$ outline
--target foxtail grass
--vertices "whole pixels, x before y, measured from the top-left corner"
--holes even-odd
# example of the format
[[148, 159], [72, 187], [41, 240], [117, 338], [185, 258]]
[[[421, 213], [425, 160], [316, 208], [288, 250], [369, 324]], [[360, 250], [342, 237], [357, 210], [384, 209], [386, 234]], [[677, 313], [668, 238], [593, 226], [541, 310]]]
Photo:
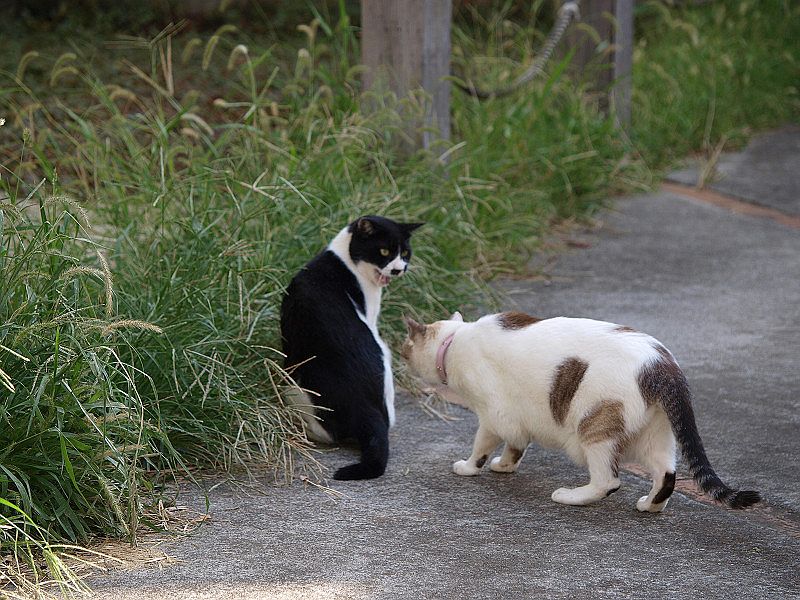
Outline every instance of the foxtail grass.
[[[596, 97], [569, 76], [569, 54], [554, 59], [544, 76], [516, 95], [484, 102], [456, 94], [453, 99], [453, 139], [414, 153], [407, 152], [404, 118], [424, 112], [424, 93], [404, 98], [361, 91], [356, 30], [341, 2], [335, 16], [313, 8], [315, 20], [298, 28], [299, 41], [266, 47], [229, 24], [204, 37], [172, 24], [151, 38], [124, 37], [107, 46], [106, 53], [125, 52], [113, 66], [97, 71], [76, 46], [58, 57], [36, 50], [1, 68], [0, 187], [0, 500], [0, 546], [22, 561], [48, 555], [58, 542], [81, 543], [98, 533], [134, 539], [164, 479], [199, 468], [246, 469], [265, 466], [287, 482], [303, 462], [313, 466], [313, 451], [283, 394], [294, 384], [283, 366], [278, 320], [281, 297], [291, 277], [349, 221], [368, 212], [427, 224], [415, 234], [410, 274], [385, 291], [381, 327], [391, 346], [402, 336], [402, 313], [435, 320], [457, 309], [493, 306], [490, 278], [522, 269], [554, 221], [591, 216], [609, 195], [650, 188], [677, 153], [724, 146], [743, 121], [757, 128], [797, 114], [797, 90], [779, 66], [756, 47], [754, 37], [777, 27], [777, 37], [790, 35], [799, 19], [792, 4], [744, 2], [665, 10], [659, 2], [637, 8], [637, 23], [646, 26], [635, 51], [633, 128], [626, 133], [597, 108]], [[500, 84], [530, 62], [543, 35], [539, 17], [547, 5], [537, 1], [523, 19], [508, 2], [488, 16], [477, 10], [459, 14], [454, 32], [454, 60], [461, 70]], [[758, 109], [739, 108], [722, 85], [722, 67]], [[772, 39], [769, 52], [796, 65], [797, 53]], [[713, 70], [717, 84], [711, 102], [699, 92]], [[750, 41], [722, 46], [730, 29]], [[770, 80], [748, 56], [777, 68]], [[65, 582], [70, 578], [54, 563], [50, 575]], [[786, 103], [770, 98], [780, 89]]]

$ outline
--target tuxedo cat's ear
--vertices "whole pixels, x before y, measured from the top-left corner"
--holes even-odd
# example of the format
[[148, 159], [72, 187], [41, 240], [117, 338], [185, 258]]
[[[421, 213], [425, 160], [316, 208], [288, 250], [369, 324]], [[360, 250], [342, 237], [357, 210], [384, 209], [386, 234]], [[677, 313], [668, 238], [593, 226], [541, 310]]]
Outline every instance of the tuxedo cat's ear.
[[406, 324], [409, 336], [414, 337], [420, 335], [424, 335], [427, 327], [423, 324], [417, 322], [413, 319], [404, 315], [404, 320]]
[[462, 322], [464, 321], [463, 317], [460, 312], [456, 311], [451, 316], [449, 320], [453, 321]]
[[420, 222], [416, 223], [404, 223], [400, 225], [405, 234], [409, 235], [414, 231], [425, 224], [424, 222]]
[[375, 231], [375, 226], [373, 222], [369, 219], [365, 217], [361, 217], [356, 221], [355, 225], [355, 229], [358, 233], [363, 235], [368, 236], [372, 235]]

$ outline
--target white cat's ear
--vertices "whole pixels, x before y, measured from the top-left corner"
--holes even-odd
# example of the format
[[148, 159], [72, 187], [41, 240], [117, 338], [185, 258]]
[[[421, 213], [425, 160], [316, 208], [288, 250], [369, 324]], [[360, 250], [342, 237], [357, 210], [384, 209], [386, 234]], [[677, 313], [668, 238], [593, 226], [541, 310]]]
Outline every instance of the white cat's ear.
[[456, 311], [451, 316], [449, 320], [453, 321], [462, 322], [464, 321], [463, 317], [460, 312]]
[[419, 323], [410, 317], [404, 316], [404, 320], [406, 324], [409, 336], [425, 335], [426, 327], [424, 324]]

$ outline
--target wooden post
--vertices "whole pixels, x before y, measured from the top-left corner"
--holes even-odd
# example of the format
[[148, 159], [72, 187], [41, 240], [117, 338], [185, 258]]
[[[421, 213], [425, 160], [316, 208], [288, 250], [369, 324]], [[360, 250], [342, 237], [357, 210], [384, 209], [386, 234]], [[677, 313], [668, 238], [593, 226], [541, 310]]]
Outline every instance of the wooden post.
[[615, 0], [615, 7], [616, 24], [614, 42], [614, 82], [612, 102], [619, 125], [624, 129], [629, 129], [631, 122], [632, 66], [633, 58], [634, 31], [633, 8], [634, 0]]
[[633, 0], [585, 0], [580, 4], [581, 18], [579, 23], [571, 27], [567, 37], [566, 50], [575, 47], [573, 66], [580, 74], [589, 79], [594, 90], [601, 93], [600, 100], [600, 108], [605, 111], [613, 109], [621, 126], [626, 127], [630, 124], [631, 74], [633, 46]]
[[366, 68], [363, 79], [364, 89], [380, 90], [388, 88], [402, 98], [421, 87], [430, 97], [422, 123], [410, 120], [408, 124], [409, 132], [417, 145], [429, 148], [436, 139], [450, 139], [450, 83], [444, 78], [450, 74], [450, 32], [452, 13], [452, 0], [361, 0], [362, 30], [362, 62]]

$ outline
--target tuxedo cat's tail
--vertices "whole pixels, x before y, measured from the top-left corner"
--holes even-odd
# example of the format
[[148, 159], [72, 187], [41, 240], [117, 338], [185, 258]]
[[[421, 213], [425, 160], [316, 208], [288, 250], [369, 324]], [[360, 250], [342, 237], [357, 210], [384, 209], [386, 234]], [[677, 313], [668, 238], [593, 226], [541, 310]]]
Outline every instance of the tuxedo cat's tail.
[[345, 466], [337, 470], [333, 477], [337, 480], [352, 480], [373, 479], [383, 475], [387, 466], [389, 454], [388, 425], [381, 416], [376, 415], [370, 419], [365, 416], [359, 427], [356, 437], [361, 449], [361, 462]]
[[697, 428], [691, 401], [691, 394], [685, 376], [670, 353], [661, 346], [657, 346], [661, 358], [645, 366], [639, 374], [639, 385], [645, 399], [649, 402], [660, 404], [666, 413], [692, 476], [701, 489], [715, 500], [735, 509], [745, 508], [761, 501], [760, 492], [747, 490], [742, 491], [731, 488], [721, 481], [710, 464]]

